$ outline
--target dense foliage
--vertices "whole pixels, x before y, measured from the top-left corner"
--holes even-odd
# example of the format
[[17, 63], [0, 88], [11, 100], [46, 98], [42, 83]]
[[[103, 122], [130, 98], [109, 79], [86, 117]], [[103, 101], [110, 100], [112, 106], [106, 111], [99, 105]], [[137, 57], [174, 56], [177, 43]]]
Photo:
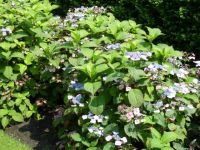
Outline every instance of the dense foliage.
[[147, 26], [153, 27], [157, 27], [161, 29], [165, 35], [160, 40], [166, 43], [173, 44], [177, 49], [185, 51], [192, 51], [199, 55], [198, 51], [200, 50], [199, 45], [200, 38], [199, 34], [200, 32], [199, 25], [200, 19], [200, 15], [199, 11], [200, 1], [196, 0], [175, 0], [171, 1], [163, 0], [111, 0], [107, 1], [103, 0], [75, 0], [77, 1], [71, 0], [51, 0], [61, 5], [56, 12], [60, 14], [65, 14], [70, 7], [79, 7], [83, 5], [88, 6], [96, 5], [101, 6], [107, 7], [116, 17], [122, 20], [124, 19], [128, 19], [132, 18], [137, 22]]
[[[122, 21], [116, 20], [112, 14], [104, 14], [104, 9], [94, 7], [92, 13], [90, 9], [82, 7], [69, 12], [64, 19], [67, 36], [68, 41], [65, 44], [69, 53], [68, 58], [69, 63], [68, 70], [69, 77], [65, 82], [69, 85], [65, 101], [66, 107], [63, 118], [58, 117], [53, 124], [58, 125], [60, 121], [64, 128], [59, 131], [65, 145], [66, 149], [86, 149], [90, 150], [101, 149], [107, 150], [114, 149], [131, 149], [135, 148], [160, 149], [185, 149], [185, 140], [187, 136], [187, 130], [191, 122], [191, 118], [196, 112], [199, 105], [199, 81], [196, 73], [196, 69], [189, 65], [188, 61], [195, 59], [193, 55], [186, 59], [182, 52], [175, 51], [172, 47], [165, 44], [157, 44], [153, 41], [162, 34], [160, 30], [147, 27], [147, 30], [142, 30], [138, 24], [130, 20]], [[200, 61], [195, 61], [198, 65]]]
[[42, 3], [35, 0], [28, 0], [20, 1], [10, 1], [6, 2], [0, 1], [0, 58], [1, 62], [0, 67], [0, 92], [1, 96], [0, 103], [0, 117], [2, 126], [5, 127], [13, 121], [22, 122], [25, 118], [29, 118], [32, 114], [37, 112], [37, 106], [30, 104], [30, 98], [36, 98], [41, 95], [45, 98], [45, 96], [52, 97], [53, 92], [49, 92], [48, 89], [53, 81], [49, 79], [53, 77], [51, 72], [55, 72], [58, 66], [60, 58], [54, 56], [57, 52], [57, 33], [54, 32], [56, 23], [51, 13], [50, 13], [52, 9], [56, 8], [56, 6], [51, 6], [49, 2], [45, 1]]
[[[55, 107], [59, 104], [63, 103], [63, 108], [55, 115], [54, 126], [58, 128], [58, 134], [61, 141], [59, 146], [63, 146], [67, 150], [101, 150], [121, 149], [126, 150], [137, 148], [142, 149], [159, 149], [168, 150], [172, 149], [183, 150], [190, 147], [197, 148], [199, 142], [198, 127], [199, 123], [195, 118], [199, 117], [199, 91], [200, 61], [195, 61], [195, 56], [177, 51], [171, 46], [157, 42], [157, 37], [164, 35], [159, 29], [147, 27], [143, 29], [133, 20], [118, 21], [112, 13], [107, 13], [103, 7], [82, 7], [70, 10], [65, 17], [52, 16], [51, 11], [57, 7], [50, 4], [48, 0], [41, 1], [37, 0], [25, 0], [5, 1], [1, 0], [0, 9], [0, 32], [0, 86], [1, 90], [0, 101], [0, 118], [2, 126], [5, 127], [15, 121], [20, 122], [36, 113], [37, 117], [37, 108], [34, 102], [36, 98], [46, 99], [48, 104]], [[192, 134], [190, 138], [187, 133]]]

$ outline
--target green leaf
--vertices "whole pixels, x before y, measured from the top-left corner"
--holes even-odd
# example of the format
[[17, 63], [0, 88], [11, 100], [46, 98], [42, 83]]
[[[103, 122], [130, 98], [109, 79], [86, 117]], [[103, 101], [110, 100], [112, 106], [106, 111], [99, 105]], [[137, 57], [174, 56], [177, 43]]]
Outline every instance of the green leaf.
[[19, 122], [23, 122], [24, 120], [23, 116], [21, 116], [23, 115], [19, 113], [15, 113], [12, 117], [14, 121]]
[[157, 138], [160, 139], [161, 137], [161, 135], [156, 129], [152, 127], [151, 130], [151, 134], [153, 138]]
[[138, 89], [131, 89], [128, 94], [128, 98], [131, 105], [135, 107], [139, 107], [143, 104], [144, 100], [142, 91]]
[[116, 133], [119, 129], [118, 130], [118, 125], [116, 123], [112, 123], [108, 125], [107, 125], [104, 130], [105, 135], [106, 134], [110, 134], [112, 131], [116, 131]]
[[93, 95], [96, 93], [99, 88], [101, 88], [101, 82], [97, 82], [91, 83], [93, 82], [88, 82], [84, 84], [84, 89], [89, 92]]
[[164, 132], [164, 133], [161, 139], [162, 143], [166, 143], [166, 144], [170, 142], [175, 141], [178, 137], [178, 135], [176, 133], [172, 132]]
[[17, 67], [21, 74], [21, 75], [27, 70], [27, 66], [23, 64], [17, 64]]
[[91, 148], [87, 148], [87, 150], [97, 150], [97, 147], [89, 147]]
[[88, 58], [91, 58], [93, 55], [93, 51], [91, 49], [87, 48], [81, 48], [81, 53]]
[[17, 45], [15, 43], [1, 42], [0, 45], [1, 48], [5, 50], [10, 50], [8, 49], [13, 48]]
[[99, 95], [101, 96], [94, 97], [89, 104], [89, 108], [91, 112], [97, 115], [100, 115], [104, 110], [105, 105], [105, 101], [106, 97], [103, 95]]
[[137, 139], [138, 138], [137, 133], [137, 129], [133, 123], [130, 123], [124, 126], [124, 130], [127, 136], [131, 137], [135, 139]]
[[112, 143], [107, 143], [103, 148], [103, 150], [115, 150], [115, 145]]
[[1, 121], [1, 123], [4, 129], [9, 123], [9, 121], [8, 117], [3, 117]]
[[82, 138], [80, 134], [78, 133], [72, 133], [70, 136], [73, 140], [77, 142], [81, 142], [82, 140]]
[[26, 56], [24, 61], [26, 65], [31, 65], [34, 58], [33, 54], [32, 53], [28, 53]]
[[0, 115], [1, 117], [8, 114], [10, 112], [6, 109], [0, 109]]
[[160, 139], [154, 138], [151, 139], [149, 138], [148, 137], [147, 144], [146, 143], [147, 147], [152, 148], [159, 148], [159, 149], [163, 148], [163, 144]]
[[24, 59], [24, 54], [20, 52], [13, 52], [11, 56], [13, 58], [20, 58]]
[[11, 79], [12, 79], [13, 71], [13, 70], [11, 66], [5, 66], [4, 71], [3, 69], [3, 74], [6, 78]]
[[146, 75], [144, 71], [140, 69], [133, 68], [129, 68], [129, 70], [128, 70], [130, 74], [134, 79], [136, 81], [140, 80], [142, 78], [146, 77]]
[[147, 27], [147, 29], [149, 33], [149, 35], [147, 37], [150, 42], [151, 42], [158, 37], [158, 36], [163, 35], [160, 29], [156, 28], [153, 28]]
[[16, 106], [18, 106], [22, 103], [22, 99], [21, 98], [17, 98], [15, 102]]
[[26, 111], [25, 115], [26, 115], [27, 118], [30, 118], [32, 116], [33, 112], [34, 111]]

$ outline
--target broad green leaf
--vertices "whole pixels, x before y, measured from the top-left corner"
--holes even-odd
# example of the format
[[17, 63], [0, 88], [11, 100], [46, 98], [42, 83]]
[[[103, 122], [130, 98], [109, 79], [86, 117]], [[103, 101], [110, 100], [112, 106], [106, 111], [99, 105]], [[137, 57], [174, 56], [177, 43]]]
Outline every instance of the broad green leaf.
[[154, 128], [153, 127], [149, 130], [151, 130], [151, 134], [153, 138], [161, 139], [159, 138], [161, 138], [161, 134]]
[[156, 28], [153, 28], [147, 27], [147, 29], [149, 33], [149, 35], [147, 37], [150, 42], [151, 42], [158, 37], [158, 36], [163, 35], [160, 29]]
[[11, 66], [5, 66], [4, 71], [3, 69], [3, 74], [6, 78], [11, 79], [12, 79], [13, 71], [13, 70]]
[[109, 69], [108, 65], [106, 64], [102, 64], [97, 66], [96, 67], [96, 72], [99, 73], [106, 71], [108, 69]]
[[15, 43], [1, 42], [0, 45], [1, 48], [5, 50], [10, 50], [10, 48], [13, 48], [17, 45]]
[[97, 147], [89, 147], [91, 148], [87, 148], [86, 150], [97, 150]]
[[25, 115], [26, 115], [27, 118], [30, 118], [32, 116], [33, 112], [34, 111], [26, 111]]
[[147, 147], [152, 148], [152, 149], [155, 148], [159, 148], [160, 149], [164, 147], [164, 146], [160, 139], [155, 138], [149, 139], [151, 138], [148, 138], [147, 143]]
[[144, 102], [143, 94], [141, 90], [137, 89], [131, 89], [128, 94], [128, 98], [131, 105], [135, 107], [140, 107]]
[[166, 144], [170, 142], [175, 141], [178, 137], [178, 135], [176, 133], [172, 132], [164, 132], [164, 133], [161, 139], [162, 143], [166, 143]]
[[99, 88], [101, 88], [101, 82], [97, 82], [91, 83], [93, 82], [88, 82], [84, 84], [84, 89], [89, 92], [93, 95], [96, 93]]
[[115, 145], [112, 143], [107, 143], [103, 148], [103, 150], [115, 150]]
[[31, 65], [34, 58], [33, 54], [32, 53], [28, 53], [26, 56], [24, 61], [26, 65]]
[[13, 58], [20, 58], [24, 59], [24, 54], [20, 52], [13, 52], [11, 56]]
[[15, 101], [16, 106], [18, 106], [22, 103], [22, 99], [21, 98], [17, 98]]
[[23, 115], [19, 113], [15, 113], [12, 117], [14, 121], [19, 122], [23, 122], [24, 120], [23, 116], [21, 116]]
[[131, 137], [135, 139], [138, 139], [137, 133], [137, 129], [133, 123], [130, 123], [124, 126], [124, 130], [127, 136]]
[[81, 53], [88, 58], [91, 58], [93, 55], [93, 50], [92, 50], [88, 48], [81, 48]]
[[1, 123], [4, 129], [7, 125], [8, 125], [10, 121], [9, 121], [8, 117], [3, 117], [1, 121]]
[[108, 125], [107, 125], [104, 130], [105, 135], [106, 134], [110, 134], [112, 131], [116, 131], [117, 133], [118, 129], [118, 125], [116, 123], [112, 123]]
[[134, 78], [135, 81], [137, 81], [142, 78], [146, 77], [146, 76], [145, 72], [141, 69], [131, 68], [128, 69], [130, 75]]
[[106, 98], [104, 95], [99, 95], [101, 96], [94, 97], [89, 104], [89, 108], [91, 112], [97, 115], [99, 115], [104, 111]]
[[0, 109], [0, 115], [1, 117], [8, 114], [10, 112], [6, 109]]
[[70, 136], [73, 140], [77, 142], [81, 142], [82, 140], [81, 135], [78, 133], [72, 133]]
[[27, 66], [23, 64], [17, 64], [17, 67], [21, 74], [21, 75], [27, 70]]

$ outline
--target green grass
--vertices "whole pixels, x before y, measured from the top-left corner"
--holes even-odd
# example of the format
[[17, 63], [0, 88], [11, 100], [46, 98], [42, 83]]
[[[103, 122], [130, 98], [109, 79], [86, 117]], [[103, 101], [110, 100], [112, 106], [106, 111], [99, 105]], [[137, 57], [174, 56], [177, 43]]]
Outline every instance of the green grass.
[[5, 131], [0, 130], [0, 150], [30, 150], [32, 149], [27, 146], [28, 145], [23, 144], [18, 140], [17, 140], [10, 136], [5, 133], [3, 132]]

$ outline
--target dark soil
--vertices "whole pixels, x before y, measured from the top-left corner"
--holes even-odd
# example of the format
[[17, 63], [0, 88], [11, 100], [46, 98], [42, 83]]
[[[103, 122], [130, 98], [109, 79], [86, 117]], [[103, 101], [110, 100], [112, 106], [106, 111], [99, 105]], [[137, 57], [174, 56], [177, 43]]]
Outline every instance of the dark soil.
[[16, 138], [21, 140], [24, 143], [31, 147], [32, 147], [33, 150], [56, 150], [56, 141], [57, 141], [56, 137], [56, 133], [52, 126], [52, 117], [49, 113], [49, 115], [45, 115], [44, 119], [40, 120], [30, 119], [29, 121], [16, 125], [13, 126], [7, 129], [6, 128], [6, 133]]

